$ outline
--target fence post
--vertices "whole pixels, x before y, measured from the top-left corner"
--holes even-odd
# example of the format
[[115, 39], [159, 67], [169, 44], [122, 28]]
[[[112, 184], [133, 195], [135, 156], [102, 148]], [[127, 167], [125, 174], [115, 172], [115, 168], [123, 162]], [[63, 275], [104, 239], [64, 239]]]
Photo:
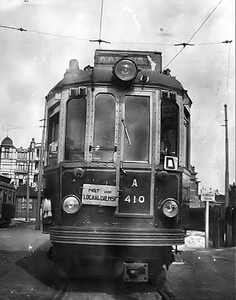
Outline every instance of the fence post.
[[213, 209], [213, 247], [216, 248], [220, 248], [220, 232], [219, 215], [219, 208], [218, 206], [214, 206]]
[[225, 207], [224, 205], [220, 207], [219, 216], [219, 226], [220, 224], [219, 233], [219, 243], [220, 247], [225, 247], [225, 238], [226, 232], [225, 234], [226, 230], [226, 212]]
[[232, 240], [233, 240], [232, 231], [233, 218], [231, 217], [233, 217], [232, 208], [233, 207], [229, 206], [226, 209], [226, 247], [231, 247], [233, 245]]

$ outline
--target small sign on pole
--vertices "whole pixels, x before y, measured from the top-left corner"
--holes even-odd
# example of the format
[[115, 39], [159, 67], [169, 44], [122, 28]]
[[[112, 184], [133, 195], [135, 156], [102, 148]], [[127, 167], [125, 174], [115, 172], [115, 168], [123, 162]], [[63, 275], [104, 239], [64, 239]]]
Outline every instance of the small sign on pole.
[[206, 192], [204, 189], [201, 194], [201, 201], [205, 201], [206, 202], [205, 211], [205, 248], [208, 248], [209, 246], [209, 203], [211, 202], [215, 202], [215, 192], [209, 191], [210, 192]]
[[215, 202], [215, 193], [211, 191], [209, 192], [203, 191], [201, 195], [201, 201], [214, 202]]

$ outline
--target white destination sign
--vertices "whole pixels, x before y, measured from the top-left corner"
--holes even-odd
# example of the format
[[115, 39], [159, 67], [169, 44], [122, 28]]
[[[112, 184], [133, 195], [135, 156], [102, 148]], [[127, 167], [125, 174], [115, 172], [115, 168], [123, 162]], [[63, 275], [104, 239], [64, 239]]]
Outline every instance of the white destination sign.
[[118, 188], [115, 186], [105, 185], [101, 185], [85, 184], [83, 185], [82, 202], [84, 204], [96, 205], [107, 206], [115, 206], [115, 208], [118, 204], [118, 196], [119, 198]]
[[203, 192], [201, 195], [201, 201], [213, 201], [214, 203], [215, 199], [215, 193], [211, 192]]

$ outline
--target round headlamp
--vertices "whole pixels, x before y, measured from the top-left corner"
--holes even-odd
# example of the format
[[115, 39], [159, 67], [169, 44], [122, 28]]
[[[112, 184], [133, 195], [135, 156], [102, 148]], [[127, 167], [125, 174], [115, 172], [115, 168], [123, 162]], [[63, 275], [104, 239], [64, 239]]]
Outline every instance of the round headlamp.
[[115, 65], [113, 71], [117, 78], [125, 82], [133, 80], [137, 75], [138, 71], [137, 65], [131, 60], [129, 59], [120, 59]]
[[164, 215], [170, 218], [172, 218], [176, 216], [179, 212], [179, 206], [176, 200], [172, 199], [173, 198], [169, 198], [165, 200], [164, 200], [162, 204], [162, 211]]
[[63, 201], [63, 206], [62, 206], [64, 211], [69, 214], [73, 214], [77, 212], [80, 208], [82, 204], [80, 199], [78, 197], [74, 196], [67, 196]]

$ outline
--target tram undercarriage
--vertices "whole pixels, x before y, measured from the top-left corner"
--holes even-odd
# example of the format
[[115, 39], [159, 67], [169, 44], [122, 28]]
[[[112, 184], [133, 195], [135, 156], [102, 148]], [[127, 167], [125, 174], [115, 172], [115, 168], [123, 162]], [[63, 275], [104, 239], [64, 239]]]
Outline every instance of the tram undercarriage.
[[151, 286], [161, 295], [163, 300], [175, 299], [169, 289], [166, 275], [166, 271], [174, 260], [173, 247], [171, 246], [145, 247], [116, 246], [102, 245], [81, 245], [57, 243], [52, 243], [52, 247], [50, 250], [50, 255], [59, 270], [60, 276], [64, 278], [67, 283], [70, 280], [96, 279], [110, 282], [112, 280], [118, 283], [121, 288], [125, 284], [130, 287], [135, 284], [143, 284], [147, 283]]

